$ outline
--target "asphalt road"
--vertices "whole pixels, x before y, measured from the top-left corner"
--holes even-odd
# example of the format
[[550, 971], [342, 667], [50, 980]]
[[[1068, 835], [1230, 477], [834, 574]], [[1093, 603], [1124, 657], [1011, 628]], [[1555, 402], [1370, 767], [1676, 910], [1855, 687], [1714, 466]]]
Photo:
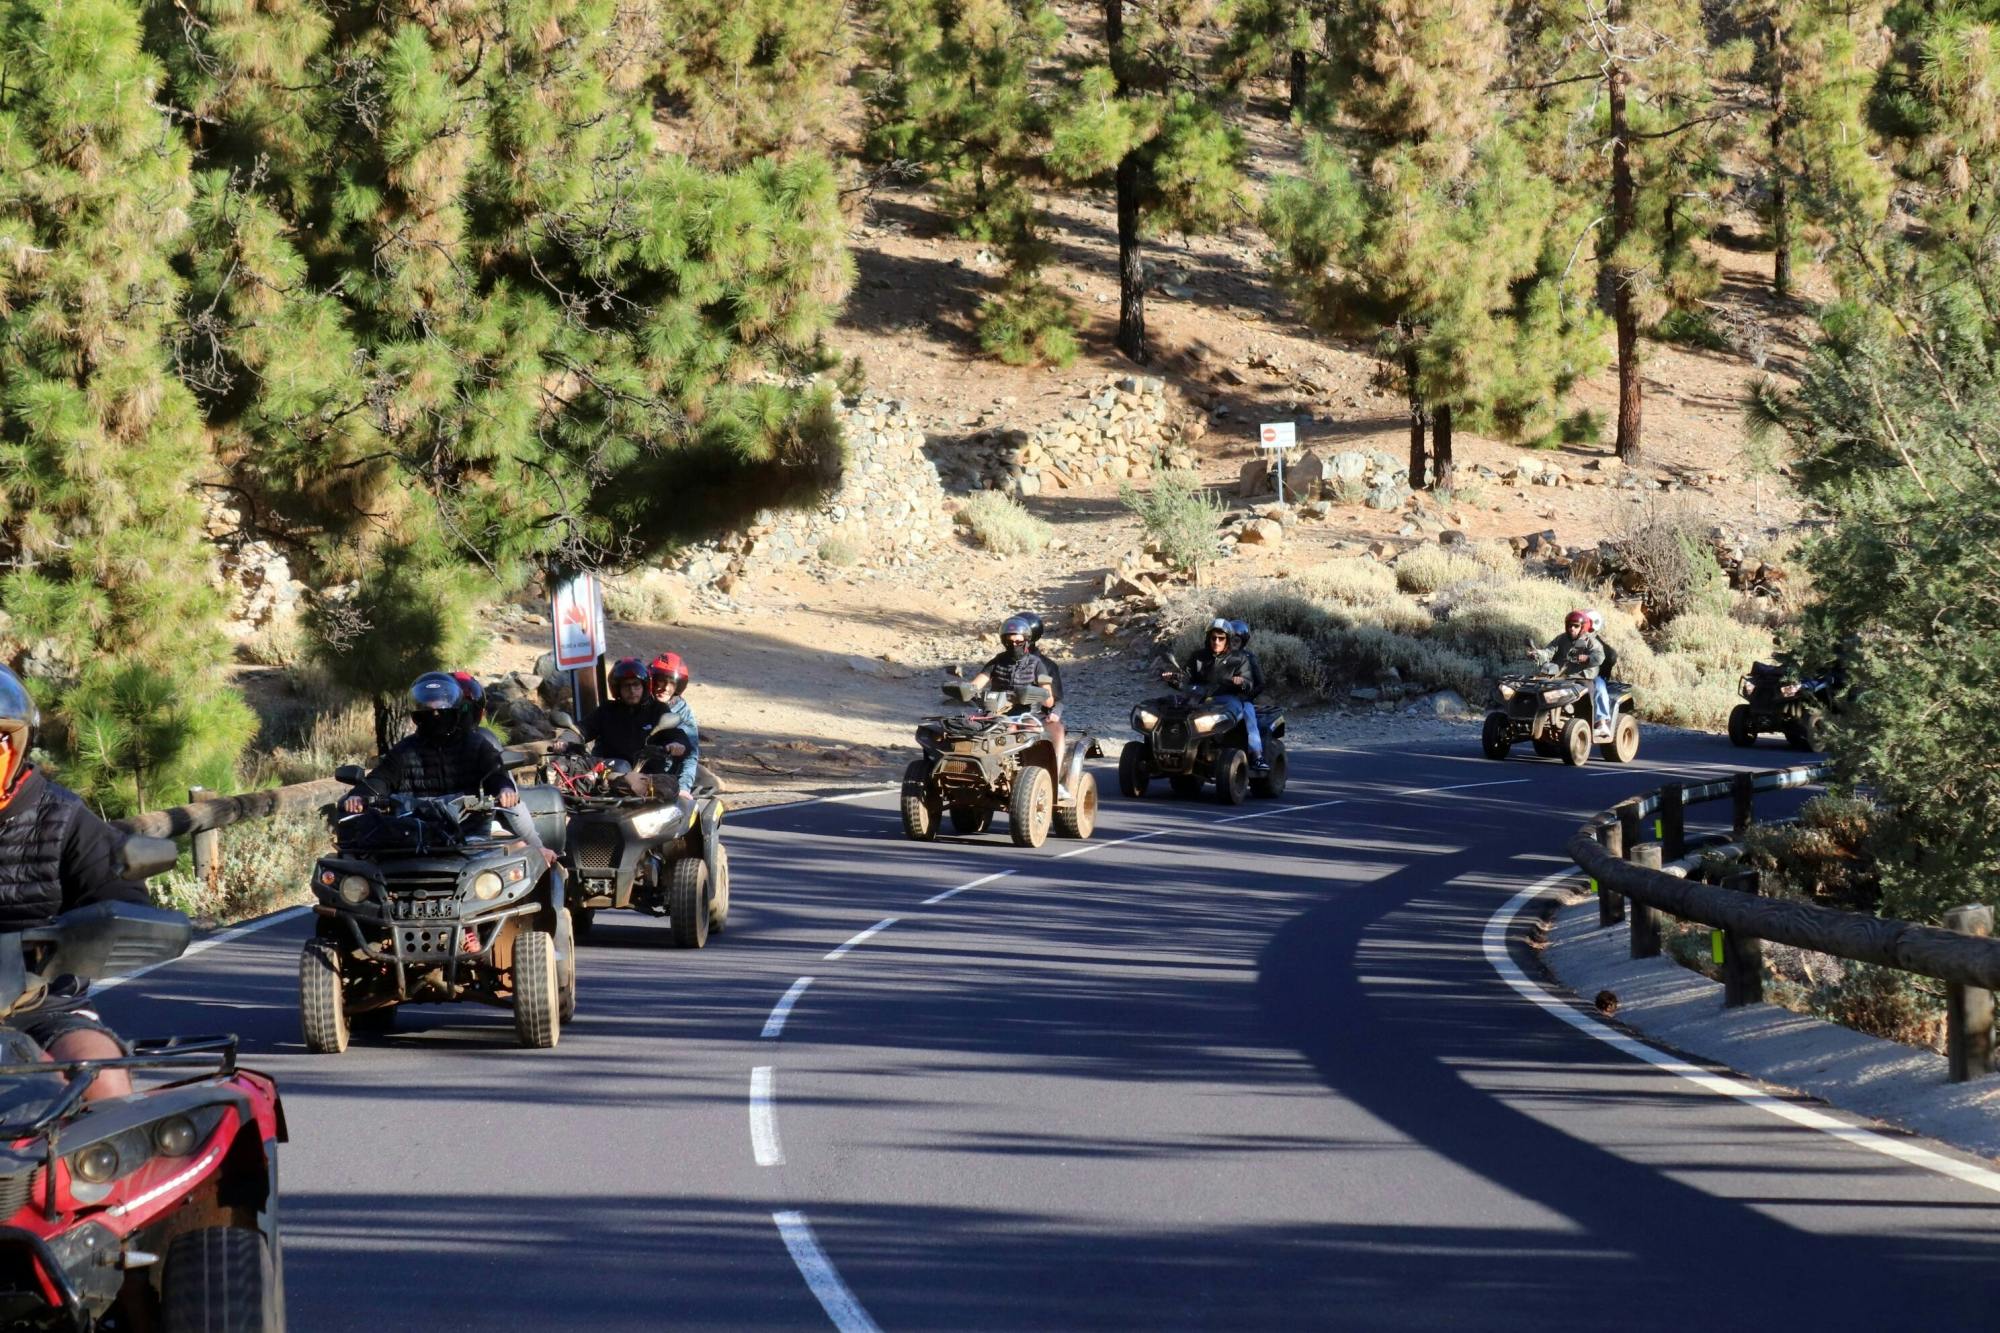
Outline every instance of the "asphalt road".
[[293, 1139], [282, 1160], [289, 1316], [298, 1330], [735, 1327], [816, 1329], [1351, 1328], [1992, 1328], [2000, 1294], [2000, 1177], [1961, 1164], [1964, 1180], [1884, 1154], [1881, 1141], [1817, 1132], [1634, 1059], [1528, 1000], [1501, 975], [1482, 936], [1515, 893], [1562, 870], [1559, 847], [1580, 818], [1667, 776], [1717, 772], [1740, 757], [1722, 741], [1653, 737], [1637, 766], [1482, 760], [1470, 731], [1462, 744], [1298, 754], [1283, 803], [1127, 802], [1109, 790], [1096, 840], [1016, 850], [1001, 833], [922, 846], [901, 840], [892, 794], [731, 815], [733, 919], [705, 952], [673, 951], [659, 922], [606, 912], [580, 955], [581, 1011], [555, 1051], [518, 1050], [505, 1012], [466, 1006], [408, 1010], [397, 1031], [329, 1057], [302, 1052], [294, 989], [302, 916], [245, 935], [106, 994], [106, 1017], [132, 1035], [233, 1030], [283, 1089]]

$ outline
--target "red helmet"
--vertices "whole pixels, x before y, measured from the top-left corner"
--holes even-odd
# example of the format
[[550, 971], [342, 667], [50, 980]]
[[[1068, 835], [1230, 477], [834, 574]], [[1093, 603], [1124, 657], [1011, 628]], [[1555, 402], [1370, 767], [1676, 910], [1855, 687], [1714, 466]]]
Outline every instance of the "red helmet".
[[1573, 635], [1592, 629], [1590, 612], [1580, 609], [1575, 609], [1568, 613], [1565, 619], [1565, 631]]
[[485, 711], [485, 690], [470, 671], [459, 670], [449, 673], [459, 685], [464, 698], [470, 725], [477, 728], [483, 720]]
[[653, 691], [656, 697], [674, 697], [684, 692], [691, 679], [691, 674], [685, 662], [677, 653], [665, 652], [653, 659], [649, 668]]

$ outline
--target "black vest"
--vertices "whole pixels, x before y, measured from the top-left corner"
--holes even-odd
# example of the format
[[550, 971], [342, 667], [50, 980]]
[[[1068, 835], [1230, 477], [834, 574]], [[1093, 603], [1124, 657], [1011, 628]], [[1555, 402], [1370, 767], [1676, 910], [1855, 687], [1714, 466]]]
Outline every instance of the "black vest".
[[45, 923], [63, 910], [62, 864], [64, 847], [79, 820], [88, 813], [79, 797], [33, 771], [22, 782], [9, 806], [0, 815], [0, 931], [13, 931]]
[[[372, 776], [393, 792], [421, 797], [445, 797], [463, 794], [478, 794], [489, 789], [489, 784], [505, 779], [499, 747], [486, 732], [474, 729], [438, 746], [413, 735], [398, 743]], [[499, 785], [512, 785], [510, 780]]]

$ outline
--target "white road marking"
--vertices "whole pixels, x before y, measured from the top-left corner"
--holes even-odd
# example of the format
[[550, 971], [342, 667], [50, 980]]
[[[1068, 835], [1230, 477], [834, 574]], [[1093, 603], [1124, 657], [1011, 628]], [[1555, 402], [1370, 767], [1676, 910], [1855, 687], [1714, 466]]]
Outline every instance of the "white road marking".
[[773, 1008], [760, 1035], [766, 1039], [773, 1039], [779, 1036], [788, 1017], [797, 1001], [814, 980], [813, 976], [803, 976], [797, 979]]
[[1339, 798], [1303, 805], [1275, 807], [1246, 814], [1227, 817], [1213, 821], [1216, 824], [1228, 824], [1292, 813], [1298, 813], [1347, 803], [1347, 798]]
[[819, 1245], [804, 1214], [796, 1211], [782, 1211], [771, 1214], [781, 1236], [803, 1278], [839, 1333], [880, 1333], [879, 1329], [838, 1274]]
[[1572, 866], [1541, 879], [1518, 892], [1487, 919], [1482, 938], [1483, 951], [1490, 964], [1515, 991], [1574, 1028], [1638, 1060], [1675, 1075], [1715, 1095], [1728, 1096], [1796, 1125], [1822, 1132], [1838, 1140], [1989, 1191], [2000, 1193], [2000, 1172], [1939, 1154], [1915, 1143], [1841, 1120], [1818, 1110], [1770, 1094], [1743, 1081], [1704, 1070], [1608, 1026], [1554, 996], [1515, 965], [1507, 950], [1508, 933], [1523, 907], [1561, 882], [1575, 879], [1580, 872]]
[[840, 803], [886, 793], [896, 789], [894, 784], [884, 784], [835, 795], [807, 798], [793, 801], [775, 802], [770, 804], [743, 808], [730, 807], [729, 816], [737, 818], [768, 812], [797, 809], [807, 806], [824, 803]]
[[1158, 836], [1169, 831], [1162, 829], [1137, 834], [1106, 842], [1088, 842], [1070, 850], [1057, 854], [1051, 860], [1062, 860], [1099, 850], [1118, 846]]
[[961, 893], [1018, 873], [1011, 869], [990, 874], [937, 894], [923, 901], [921, 905], [929, 906], [941, 903]]
[[244, 936], [296, 918], [310, 911], [310, 907], [304, 905], [282, 910], [230, 928], [196, 942], [176, 958], [163, 960], [105, 980], [92, 982], [89, 990], [93, 994], [112, 989], [176, 962], [182, 961]]
[[891, 927], [899, 921], [899, 917], [888, 917], [855, 935], [833, 950], [823, 956], [826, 961], [837, 960], [853, 949], [877, 934]]
[[778, 1134], [775, 1111], [774, 1067], [760, 1066], [752, 1069], [749, 1096], [749, 1121], [754, 1160], [758, 1166], [782, 1166], [785, 1160]]
[[1497, 780], [1419, 789], [1410, 789], [1394, 793], [1398, 797], [1464, 790], [1504, 785], [1521, 785], [1533, 780], [1524, 778], [1523, 779]]

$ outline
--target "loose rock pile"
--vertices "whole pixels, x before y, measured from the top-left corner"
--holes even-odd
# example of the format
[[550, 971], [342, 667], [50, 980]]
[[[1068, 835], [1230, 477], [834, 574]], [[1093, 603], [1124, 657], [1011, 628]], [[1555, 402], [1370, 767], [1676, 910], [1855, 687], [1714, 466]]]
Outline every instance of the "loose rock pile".
[[[1328, 455], [1309, 449], [1290, 453], [1283, 462], [1284, 498], [1293, 503], [1334, 502], [1359, 502], [1378, 510], [1400, 509], [1410, 495], [1407, 470], [1399, 461], [1383, 451], [1343, 450]], [[1277, 479], [1270, 459], [1261, 455], [1244, 463], [1239, 476], [1238, 495], [1246, 499], [1275, 493]]]
[[1170, 468], [1193, 468], [1197, 460], [1175, 426], [1164, 382], [1157, 377], [1113, 377], [1105, 379], [1086, 404], [1069, 409], [1060, 419], [1031, 432], [1002, 429], [980, 430], [960, 441], [935, 444], [940, 471], [948, 485], [960, 490], [1001, 489], [1026, 498], [1061, 489], [1148, 477], [1159, 459]]

